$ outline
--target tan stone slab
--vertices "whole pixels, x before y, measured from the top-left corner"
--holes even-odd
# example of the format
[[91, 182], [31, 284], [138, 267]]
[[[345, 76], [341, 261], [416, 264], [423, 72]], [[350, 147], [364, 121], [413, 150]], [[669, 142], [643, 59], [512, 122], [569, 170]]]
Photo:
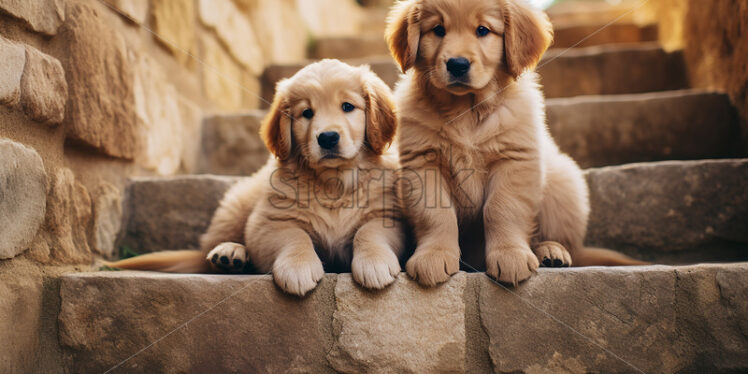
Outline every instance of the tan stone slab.
[[740, 155], [737, 135], [739, 131], [735, 111], [726, 95], [701, 91], [684, 90], [645, 94], [627, 95], [607, 95], [547, 100], [547, 120], [550, 131], [562, 151], [572, 156], [583, 168], [627, 163], [676, 159], [681, 160], [734, 157]]
[[357, 373], [409, 372], [416, 373], [449, 373], [465, 371], [465, 305], [463, 297], [467, 277], [465, 273], [459, 273], [446, 283], [438, 287], [429, 289], [422, 288], [403, 273], [398, 278], [396, 282], [383, 291], [373, 292], [364, 290], [355, 283], [349, 274], [339, 275], [335, 290], [337, 308], [334, 314], [335, 344], [328, 357], [331, 364], [338, 372]]
[[65, 5], [63, 0], [0, 0], [0, 10], [1, 10], [23, 21], [30, 30], [51, 36], [56, 34], [59, 27], [65, 20]]
[[0, 138], [0, 194], [0, 247], [0, 260], [14, 257], [22, 253], [27, 249], [41, 225], [44, 219], [46, 208], [46, 189], [47, 177], [41, 157], [35, 150], [13, 141]]
[[97, 4], [87, 2], [71, 4], [67, 7], [67, 20], [61, 29], [58, 37], [64, 40], [67, 50], [64, 63], [69, 95], [68, 116], [65, 121], [66, 127], [66, 136], [74, 142], [96, 149], [105, 154], [118, 158], [133, 159], [137, 150], [137, 129], [135, 115], [133, 80], [133, 71], [124, 39], [112, 30]]
[[68, 372], [103, 372], [117, 365], [120, 372], [302, 372], [319, 373], [332, 372], [324, 356], [332, 345], [331, 323], [334, 306], [333, 291], [336, 278], [326, 276], [314, 291], [303, 299], [282, 293], [268, 275], [239, 276], [224, 275], [183, 275], [120, 271], [64, 275], [61, 280], [60, 293], [62, 301], [59, 319], [59, 338], [65, 352], [65, 365]]
[[665, 261], [669, 263], [684, 263], [700, 261], [748, 261], [748, 159], [730, 160], [709, 160], [682, 162], [672, 161], [653, 163], [644, 163], [588, 170], [586, 176], [590, 191], [591, 209], [586, 241], [588, 245], [619, 249], [636, 256], [655, 261]]
[[26, 60], [24, 47], [20, 44], [15, 43], [0, 36], [0, 60], [3, 61], [3, 67], [0, 71], [0, 103], [10, 107], [14, 106], [19, 102], [21, 89], [21, 80], [23, 73]]
[[748, 263], [726, 265], [701, 265], [690, 267], [655, 267], [541, 269], [538, 274], [516, 288], [504, 289], [485, 277], [481, 283], [479, 301], [481, 320], [490, 340], [488, 350], [496, 372], [646, 372], [671, 373], [687, 371], [714, 372], [744, 369], [748, 364], [746, 330], [748, 319], [745, 309], [746, 281], [748, 277]]
[[27, 45], [26, 50], [26, 62], [21, 83], [21, 105], [25, 114], [34, 120], [52, 125], [57, 125], [63, 121], [68, 97], [68, 88], [63, 68], [59, 60], [43, 53]]
[[259, 135], [259, 130], [266, 111], [257, 110], [240, 114], [222, 115], [216, 115], [205, 118], [202, 127], [202, 143], [198, 160], [198, 172], [203, 173], [225, 175], [239, 175], [248, 176], [258, 170], [267, 162], [269, 154], [263, 141]]

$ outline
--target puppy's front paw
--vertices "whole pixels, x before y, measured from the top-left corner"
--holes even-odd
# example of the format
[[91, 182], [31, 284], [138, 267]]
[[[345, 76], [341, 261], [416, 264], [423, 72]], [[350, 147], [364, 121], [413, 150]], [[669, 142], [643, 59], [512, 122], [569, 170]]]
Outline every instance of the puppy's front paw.
[[400, 271], [400, 267], [398, 259], [394, 252], [388, 249], [381, 249], [362, 250], [355, 253], [352, 262], [351, 269], [354, 280], [364, 287], [372, 289], [382, 289], [394, 282]]
[[510, 283], [516, 286], [520, 282], [527, 279], [537, 270], [539, 263], [536, 257], [529, 247], [511, 247], [491, 250], [486, 257], [486, 273], [493, 278], [503, 283]]
[[572, 262], [571, 257], [568, 251], [564, 246], [557, 242], [551, 241], [546, 241], [537, 245], [534, 251], [540, 263], [545, 267], [569, 267]]
[[208, 253], [205, 260], [209, 261], [214, 269], [230, 272], [237, 272], [242, 270], [249, 260], [245, 246], [237, 243], [229, 242], [224, 242], [219, 244]]
[[303, 296], [308, 292], [316, 287], [317, 283], [321, 280], [324, 274], [323, 266], [320, 260], [312, 250], [310, 254], [300, 253], [290, 256], [279, 257], [274, 263], [272, 272], [275, 283], [286, 292], [294, 295]]
[[429, 249], [417, 249], [411, 258], [407, 261], [406, 266], [407, 273], [415, 280], [424, 286], [433, 286], [446, 281], [455, 273], [459, 270], [459, 264], [460, 254], [459, 250], [439, 248]]

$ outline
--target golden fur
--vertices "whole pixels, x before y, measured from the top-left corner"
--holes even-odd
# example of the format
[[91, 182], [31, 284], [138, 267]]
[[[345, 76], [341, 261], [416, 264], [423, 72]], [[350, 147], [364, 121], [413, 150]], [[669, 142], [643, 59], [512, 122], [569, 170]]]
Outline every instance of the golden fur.
[[[395, 135], [396, 127], [393, 101], [389, 88], [367, 67], [352, 67], [336, 60], [324, 60], [305, 67], [292, 77], [278, 83], [275, 97], [260, 133], [274, 157], [256, 174], [237, 183], [226, 193], [207, 230], [200, 240], [202, 270], [237, 271], [249, 262], [257, 272], [272, 272], [276, 284], [289, 293], [303, 295], [314, 288], [324, 274], [324, 269], [352, 272], [355, 280], [366, 288], [380, 289], [393, 282], [400, 271], [399, 261], [405, 241], [401, 224], [400, 208], [395, 181], [398, 164], [396, 150], [388, 147]], [[325, 131], [337, 131], [341, 136], [334, 157], [317, 144], [317, 136]], [[173, 251], [133, 258], [137, 262], [141, 257], [139, 270], [145, 268], [149, 257], [176, 256]], [[350, 102], [356, 109], [346, 113], [340, 108], [343, 102]], [[196, 260], [198, 251], [182, 253], [181, 258]], [[161, 270], [175, 261], [161, 261], [162, 265], [149, 267]], [[307, 118], [301, 114], [308, 109], [313, 109], [313, 118]], [[112, 266], [123, 267], [122, 261]]]
[[[406, 74], [395, 90], [400, 128], [398, 139], [404, 181], [402, 193], [407, 216], [414, 226], [417, 248], [406, 265], [407, 272], [422, 284], [432, 285], [445, 281], [459, 269], [460, 249], [464, 260], [470, 267], [484, 268], [489, 275], [500, 281], [515, 284], [531, 276], [541, 263], [552, 266], [641, 263], [615, 252], [582, 248], [589, 208], [587, 187], [580, 168], [571, 158], [560, 152], [546, 128], [543, 96], [533, 69], [552, 40], [551, 25], [544, 13], [528, 7], [523, 0], [406, 0], [394, 5], [388, 21], [386, 37], [393, 56]], [[470, 71], [459, 80], [449, 74], [446, 61], [461, 56], [470, 61]], [[486, 35], [477, 35], [479, 25], [490, 30]]]

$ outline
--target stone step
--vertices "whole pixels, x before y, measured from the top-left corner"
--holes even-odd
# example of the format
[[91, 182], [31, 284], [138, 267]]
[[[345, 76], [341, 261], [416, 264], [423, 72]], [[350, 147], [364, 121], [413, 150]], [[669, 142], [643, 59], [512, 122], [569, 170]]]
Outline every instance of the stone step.
[[742, 372], [748, 370], [748, 263], [676, 267], [660, 266], [617, 268], [540, 269], [536, 275], [513, 289], [502, 287], [481, 273], [458, 273], [442, 286], [425, 290], [402, 273], [391, 287], [379, 292], [364, 291], [354, 283], [349, 274], [327, 274], [314, 292], [301, 299], [283, 294], [267, 275], [181, 275], [123, 271], [69, 274], [61, 278], [59, 294], [59, 338], [66, 372], [103, 372], [113, 368], [118, 372], [307, 372], [320, 373], [351, 372], [630, 372], [665, 373], [688, 372]]
[[259, 136], [260, 123], [267, 112], [263, 110], [254, 110], [243, 113], [217, 114], [206, 117], [203, 121], [200, 154], [197, 158], [197, 173], [209, 173], [223, 175], [249, 175], [260, 168], [267, 160], [269, 153], [264, 143]]
[[[646, 260], [661, 263], [679, 264], [703, 261], [719, 261], [748, 260], [748, 181], [748, 159], [729, 160], [681, 161], [636, 164], [587, 170], [586, 177], [590, 187], [591, 213], [587, 238], [587, 244], [617, 249]], [[161, 178], [149, 177], [132, 179], [129, 184], [123, 204], [124, 214], [123, 231], [119, 245], [126, 245], [138, 252], [166, 249], [197, 248], [199, 235], [205, 231], [222, 195], [237, 178], [204, 175]]]
[[689, 87], [682, 51], [666, 52], [656, 43], [641, 43], [625, 45], [612, 45], [565, 50], [561, 49], [550, 49], [538, 66], [538, 70], [546, 97], [550, 98], [588, 95], [627, 94], [681, 89]]
[[[565, 51], [558, 49], [550, 50], [539, 64], [541, 79], [546, 97], [568, 97], [582, 95], [636, 93], [687, 88], [688, 83], [681, 52], [666, 53], [655, 42], [629, 45], [618, 45], [582, 48]], [[268, 66], [262, 77], [262, 95], [269, 102], [273, 96], [276, 82], [291, 76], [312, 61], [300, 63]], [[399, 69], [389, 56], [382, 56], [345, 60], [353, 65], [368, 64], [392, 88], [401, 75]], [[264, 107], [270, 106], [264, 102]]]
[[691, 90], [681, 90], [643, 94], [621, 95], [583, 96], [572, 98], [547, 99], [547, 122], [552, 135], [562, 150], [570, 155], [584, 168], [638, 162], [668, 160], [686, 160], [735, 157], [741, 155], [739, 137], [740, 128], [736, 113], [728, 96], [724, 94]]
[[658, 40], [658, 30], [657, 25], [653, 24], [647, 25], [638, 25], [634, 23], [627, 23], [604, 24], [580, 24], [576, 23], [562, 24], [560, 23], [554, 24], [554, 40], [551, 48], [576, 48], [610, 44], [628, 43], [651, 42]]

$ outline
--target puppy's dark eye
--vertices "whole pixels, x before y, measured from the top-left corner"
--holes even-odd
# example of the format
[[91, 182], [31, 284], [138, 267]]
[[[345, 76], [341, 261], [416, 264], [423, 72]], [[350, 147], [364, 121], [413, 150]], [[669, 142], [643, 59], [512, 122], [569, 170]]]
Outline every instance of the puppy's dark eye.
[[352, 104], [348, 102], [344, 102], [342, 105], [342, 110], [345, 112], [350, 112], [354, 110], [355, 108], [356, 107]]
[[446, 33], [446, 32], [445, 28], [441, 25], [436, 25], [433, 29], [434, 34], [439, 37], [444, 37]]
[[312, 109], [308, 108], [302, 112], [302, 116], [308, 119], [310, 119], [314, 116], [314, 112]]
[[476, 30], [476, 34], [478, 37], [482, 37], [487, 35], [490, 31], [489, 29], [483, 26], [479, 26]]

